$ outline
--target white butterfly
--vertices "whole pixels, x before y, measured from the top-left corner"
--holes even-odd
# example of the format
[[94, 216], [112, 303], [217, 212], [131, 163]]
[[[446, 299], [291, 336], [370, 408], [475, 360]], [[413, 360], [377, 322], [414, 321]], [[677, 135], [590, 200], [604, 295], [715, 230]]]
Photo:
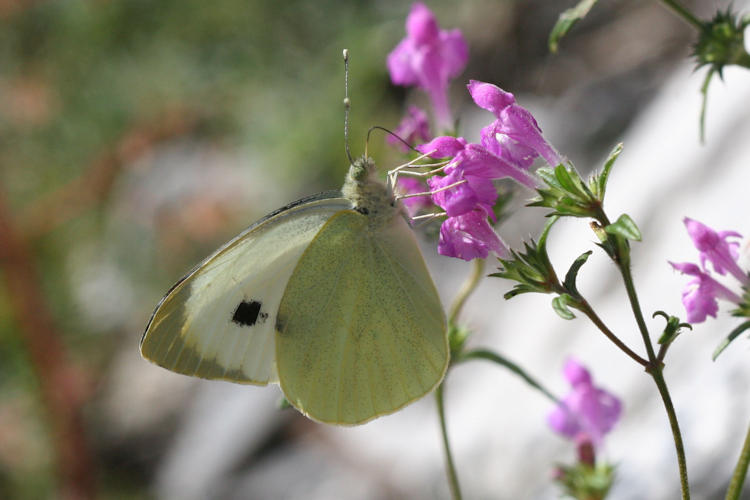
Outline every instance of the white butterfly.
[[205, 378], [260, 385], [278, 381], [287, 400], [302, 413], [317, 421], [346, 425], [361, 424], [379, 416], [391, 413], [430, 392], [443, 379], [449, 359], [445, 314], [414, 237], [390, 188], [373, 178], [374, 162], [363, 157], [352, 165], [341, 193], [329, 192], [299, 200], [261, 219], [212, 254], [172, 287], [156, 307], [141, 341], [141, 353], [146, 359], [175, 372]]

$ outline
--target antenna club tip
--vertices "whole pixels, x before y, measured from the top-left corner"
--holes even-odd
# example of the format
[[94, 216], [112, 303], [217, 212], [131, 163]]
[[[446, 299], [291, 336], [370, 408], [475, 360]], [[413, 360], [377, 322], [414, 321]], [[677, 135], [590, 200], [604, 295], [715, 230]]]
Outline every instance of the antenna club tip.
[[344, 61], [348, 61], [349, 56], [349, 52], [348, 49], [343, 49], [342, 53]]
[[346, 96], [343, 100], [343, 105], [344, 103], [345, 108], [349, 109], [351, 106], [351, 100], [347, 97]]

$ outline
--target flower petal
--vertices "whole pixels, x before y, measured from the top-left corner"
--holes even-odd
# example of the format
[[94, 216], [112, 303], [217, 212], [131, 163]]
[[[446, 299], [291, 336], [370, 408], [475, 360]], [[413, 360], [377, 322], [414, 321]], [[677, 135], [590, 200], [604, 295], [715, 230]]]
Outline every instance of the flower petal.
[[[410, 105], [398, 126], [393, 133], [408, 143], [412, 144], [430, 140], [430, 135], [428, 119], [426, 113], [417, 106]], [[397, 146], [404, 152], [409, 151], [408, 147], [392, 135], [388, 134], [385, 140], [392, 145]]]
[[463, 138], [458, 138], [450, 136], [440, 136], [427, 143], [416, 146], [416, 149], [423, 154], [428, 154], [433, 158], [437, 159], [442, 158], [453, 157], [465, 148], [467, 143]]
[[474, 80], [471, 80], [467, 87], [472, 98], [478, 106], [491, 112], [496, 115], [508, 106], [515, 103], [515, 99], [512, 93], [507, 92], [492, 84]]
[[486, 211], [480, 207], [470, 212], [456, 217], [450, 217], [443, 222], [440, 229], [440, 237], [437, 251], [442, 255], [459, 258], [468, 261], [477, 258], [486, 258], [491, 251], [502, 257], [509, 255], [507, 247], [489, 224]]
[[435, 43], [438, 39], [439, 35], [439, 27], [434, 15], [422, 2], [415, 2], [412, 7], [406, 21], [406, 27], [407, 37], [412, 40], [418, 45]]
[[410, 39], [405, 38], [388, 54], [386, 62], [393, 85], [410, 86], [416, 85], [420, 82], [411, 61], [414, 50], [413, 44]]

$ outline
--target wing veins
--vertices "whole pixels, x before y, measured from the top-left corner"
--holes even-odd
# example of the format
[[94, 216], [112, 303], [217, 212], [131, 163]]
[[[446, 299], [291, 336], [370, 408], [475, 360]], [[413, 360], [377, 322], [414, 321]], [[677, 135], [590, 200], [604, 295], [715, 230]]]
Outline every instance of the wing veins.
[[[399, 286], [413, 307], [414, 310], [417, 310], [417, 306], [413, 299], [406, 289], [400, 277], [393, 264], [394, 261], [390, 258], [390, 256], [383, 248], [379, 242], [375, 241], [376, 244], [390, 265], [389, 269], [396, 280]], [[421, 328], [415, 328], [416, 324], [414, 320], [407, 316], [407, 320], [412, 324], [412, 328], [421, 331]], [[431, 342], [427, 342], [426, 344], [432, 346], [439, 354], [440, 349]], [[430, 358], [429, 360], [430, 364], [438, 371], [441, 371], [434, 364]], [[402, 269], [404, 267], [399, 265]]]

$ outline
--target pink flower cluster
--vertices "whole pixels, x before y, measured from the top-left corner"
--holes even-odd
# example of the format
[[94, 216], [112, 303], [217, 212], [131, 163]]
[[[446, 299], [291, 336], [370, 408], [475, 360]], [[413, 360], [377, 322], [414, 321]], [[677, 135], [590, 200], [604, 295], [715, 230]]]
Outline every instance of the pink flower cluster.
[[569, 359], [564, 366], [563, 374], [572, 387], [571, 391], [547, 417], [548, 425], [557, 432], [579, 443], [589, 442], [595, 445], [601, 444], [603, 438], [614, 426], [620, 418], [622, 407], [620, 400], [612, 394], [593, 385], [592, 377], [587, 369], [575, 359]]
[[[553, 167], [562, 162], [562, 158], [547, 142], [531, 113], [517, 104], [513, 95], [492, 84], [472, 80], [468, 85], [469, 94], [478, 106], [493, 113], [496, 119], [481, 130], [479, 143], [470, 143], [461, 137], [441, 136], [418, 146], [417, 150], [436, 159], [447, 159], [447, 165], [442, 171], [444, 175], [435, 175], [427, 180], [432, 202], [443, 209], [447, 217], [441, 226], [438, 253], [467, 260], [486, 258], [491, 251], [502, 257], [510, 255], [507, 247], [493, 229], [488, 220], [497, 221], [493, 208], [499, 195], [492, 181], [508, 177], [532, 189], [537, 186], [537, 180], [528, 170], [539, 155]], [[431, 11], [421, 3], [414, 3], [406, 23], [407, 35], [388, 56], [388, 68], [394, 85], [417, 85], [430, 95], [438, 123], [443, 126], [450, 115], [447, 98], [448, 82], [463, 70], [468, 59], [468, 48], [459, 30], [444, 31], [440, 29]], [[425, 113], [412, 105], [396, 132], [407, 141], [429, 140]], [[407, 195], [425, 192], [427, 188], [420, 182], [399, 177], [398, 189]], [[424, 197], [404, 198], [411, 213], [427, 205]]]
[[448, 217], [441, 227], [438, 249], [440, 254], [470, 260], [477, 257], [486, 258], [490, 250], [503, 258], [509, 254], [507, 248], [491, 227], [487, 218], [496, 220], [492, 209], [498, 197], [493, 181], [502, 178], [511, 178], [530, 188], [536, 187], [537, 181], [528, 169], [538, 156], [542, 156], [550, 165], [558, 165], [563, 159], [545, 140], [537, 123], [529, 112], [516, 103], [513, 95], [492, 84], [471, 80], [467, 87], [472, 98], [478, 106], [492, 112], [496, 119], [482, 130], [480, 143], [468, 143], [465, 139], [446, 136], [438, 137], [427, 143], [417, 146], [417, 150], [434, 158], [450, 158], [449, 162], [444, 171], [445, 175], [432, 177], [428, 181], [434, 203], [444, 209]]
[[730, 274], [744, 287], [750, 287], [750, 277], [747, 272], [743, 271], [737, 263], [739, 256], [739, 242], [731, 239], [736, 238], [742, 238], [740, 234], [734, 231], [716, 231], [698, 221], [685, 217], [684, 222], [688, 232], [695, 246], [700, 253], [700, 266], [693, 263], [678, 263], [670, 262], [674, 269], [693, 277], [687, 284], [682, 294], [682, 301], [687, 313], [687, 321], [691, 323], [699, 323], [704, 321], [708, 315], [715, 318], [718, 311], [718, 299], [726, 300], [739, 305], [742, 300], [739, 295], [712, 277], [707, 264], [710, 263], [713, 271], [720, 275]]

